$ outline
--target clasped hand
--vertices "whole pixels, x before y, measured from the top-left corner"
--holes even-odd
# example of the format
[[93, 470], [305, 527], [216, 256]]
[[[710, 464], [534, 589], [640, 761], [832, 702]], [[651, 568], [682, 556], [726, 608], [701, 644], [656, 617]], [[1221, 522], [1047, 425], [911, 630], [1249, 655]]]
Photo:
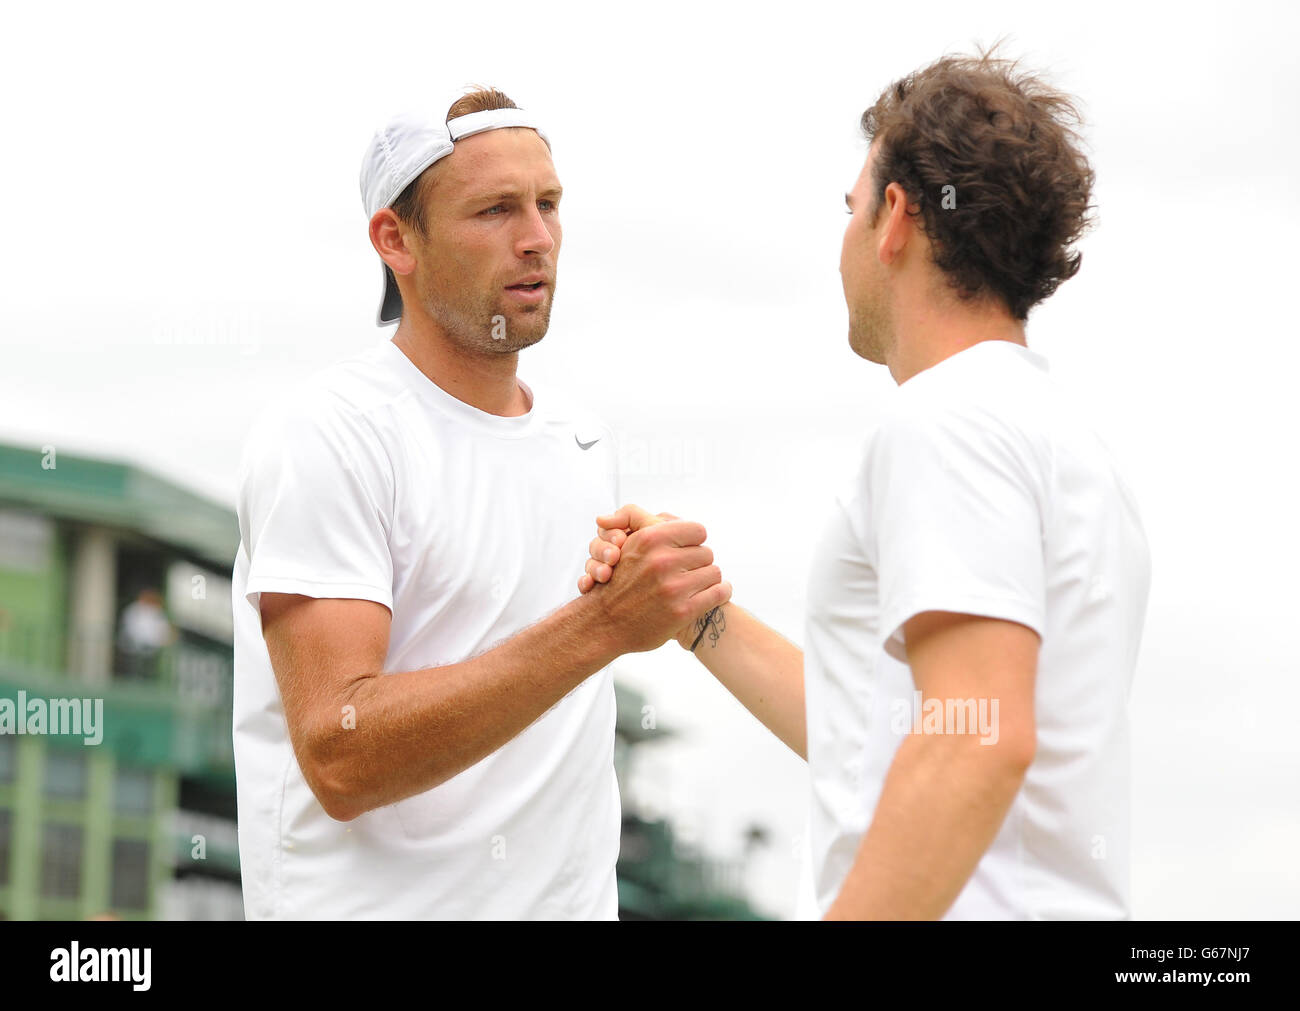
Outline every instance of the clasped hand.
[[713, 550], [703, 545], [707, 534], [703, 525], [665, 513], [653, 514], [631, 503], [610, 514], [597, 517], [597, 535], [590, 543], [584, 574], [577, 581], [582, 595], [596, 590], [612, 621], [627, 629], [635, 645], [629, 651], [653, 650], [671, 637], [689, 651], [697, 634], [700, 620], [730, 599], [732, 588], [713, 561]]

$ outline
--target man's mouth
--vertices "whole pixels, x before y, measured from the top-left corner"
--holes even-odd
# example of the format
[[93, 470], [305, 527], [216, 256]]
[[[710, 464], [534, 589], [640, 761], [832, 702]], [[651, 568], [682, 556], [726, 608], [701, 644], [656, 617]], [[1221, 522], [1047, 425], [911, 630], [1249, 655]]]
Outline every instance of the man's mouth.
[[534, 306], [544, 303], [547, 297], [548, 285], [546, 278], [536, 276], [506, 287], [505, 291], [510, 292], [513, 301], [526, 305]]

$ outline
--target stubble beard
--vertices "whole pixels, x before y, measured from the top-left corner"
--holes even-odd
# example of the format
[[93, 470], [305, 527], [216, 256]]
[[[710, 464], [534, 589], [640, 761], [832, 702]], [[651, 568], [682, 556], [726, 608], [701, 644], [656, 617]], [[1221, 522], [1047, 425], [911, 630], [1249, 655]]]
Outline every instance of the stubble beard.
[[851, 349], [862, 358], [877, 364], [886, 364], [885, 353], [892, 341], [893, 323], [888, 307], [882, 303], [864, 300], [849, 310], [849, 341]]
[[503, 296], [482, 294], [464, 287], [439, 298], [431, 297], [425, 300], [425, 310], [456, 346], [464, 352], [474, 354], [505, 354], [516, 353], [541, 341], [547, 333], [555, 287], [553, 281], [549, 286], [549, 297], [537, 305], [507, 307]]

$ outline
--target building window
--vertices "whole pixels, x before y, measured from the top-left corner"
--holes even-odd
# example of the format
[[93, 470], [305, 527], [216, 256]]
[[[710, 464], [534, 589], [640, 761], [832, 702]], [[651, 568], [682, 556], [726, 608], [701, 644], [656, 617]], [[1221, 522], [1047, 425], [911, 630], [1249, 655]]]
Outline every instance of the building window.
[[146, 910], [148, 906], [148, 843], [142, 840], [115, 839], [112, 848], [112, 878], [110, 903], [115, 909]]
[[9, 867], [11, 856], [11, 836], [12, 812], [7, 809], [0, 809], [0, 887], [7, 886], [9, 882]]
[[153, 810], [153, 786], [154, 778], [152, 770], [119, 766], [115, 773], [114, 796], [114, 808], [117, 813], [129, 815], [148, 815]]
[[85, 796], [87, 773], [85, 755], [78, 753], [47, 750], [45, 770], [45, 793], [47, 797], [66, 799], [81, 799]]
[[16, 775], [16, 744], [12, 736], [5, 734], [0, 734], [0, 784], [12, 783]]
[[81, 884], [82, 828], [75, 825], [45, 824], [43, 835], [43, 849], [41, 879], [41, 895], [46, 898], [76, 899], [79, 895]]

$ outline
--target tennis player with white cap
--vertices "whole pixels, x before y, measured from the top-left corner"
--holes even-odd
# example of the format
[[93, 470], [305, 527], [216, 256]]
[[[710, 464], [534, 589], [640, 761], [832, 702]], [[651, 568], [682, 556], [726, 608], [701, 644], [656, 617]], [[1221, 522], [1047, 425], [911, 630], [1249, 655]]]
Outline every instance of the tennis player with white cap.
[[613, 763], [615, 702], [608, 662], [625, 652], [657, 648], [680, 626], [728, 600], [730, 593], [695, 522], [667, 522], [626, 541], [616, 583], [576, 600], [573, 585], [591, 517], [618, 500], [613, 434], [601, 421], [553, 391], [528, 385], [517, 377], [518, 351], [540, 341], [548, 329], [561, 241], [559, 184], [545, 133], [501, 92], [479, 88], [453, 102], [447, 114], [399, 116], [376, 133], [363, 160], [361, 182], [371, 241], [383, 264], [380, 324], [399, 322], [393, 337], [313, 377], [268, 410], [255, 424], [241, 467], [238, 507], [241, 542], [234, 571], [235, 653], [234, 733], [242, 878], [247, 918], [614, 918], [621, 814]]

